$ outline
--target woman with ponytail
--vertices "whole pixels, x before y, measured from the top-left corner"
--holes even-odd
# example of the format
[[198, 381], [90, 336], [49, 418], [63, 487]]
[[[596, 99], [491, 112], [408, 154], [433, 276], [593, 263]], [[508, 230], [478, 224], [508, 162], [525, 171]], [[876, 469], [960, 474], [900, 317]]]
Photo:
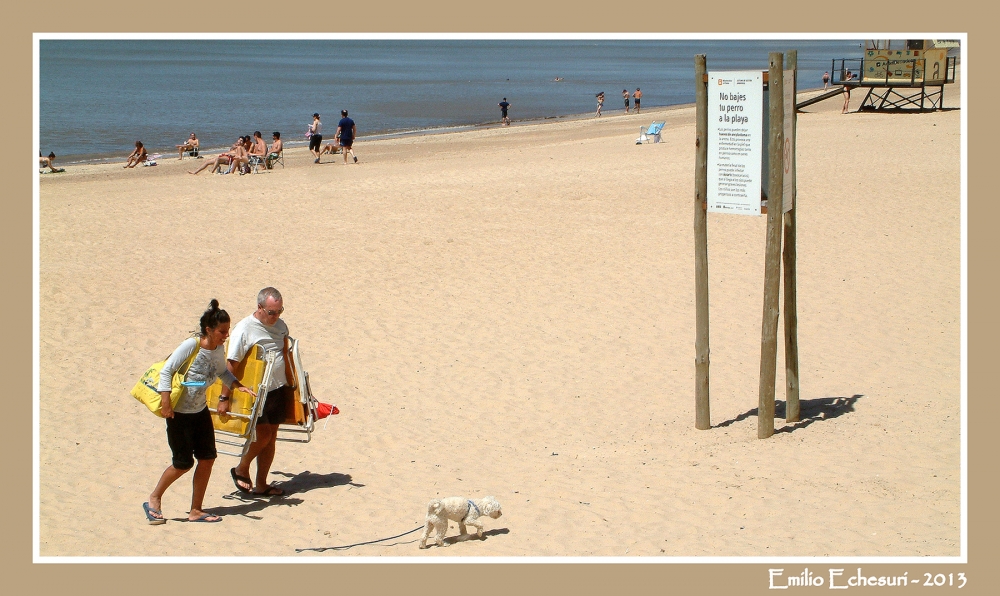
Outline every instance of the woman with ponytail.
[[[203, 500], [217, 454], [213, 424], [206, 400], [206, 390], [218, 377], [229, 387], [253, 394], [249, 388], [242, 386], [227, 368], [223, 345], [230, 332], [230, 317], [225, 310], [220, 309], [218, 301], [213, 299], [200, 319], [200, 332], [180, 344], [163, 366], [158, 387], [161, 397], [161, 412], [166, 421], [167, 438], [172, 454], [171, 466], [167, 467], [143, 507], [150, 525], [164, 524], [166, 520], [161, 511], [163, 494], [171, 484], [193, 467], [197, 458], [197, 467], [194, 474], [191, 506], [187, 520], [194, 522], [218, 522], [223, 518], [202, 511]], [[184, 391], [176, 407], [172, 407], [170, 398], [171, 382], [175, 372], [181, 369], [190, 360], [184, 375]]]

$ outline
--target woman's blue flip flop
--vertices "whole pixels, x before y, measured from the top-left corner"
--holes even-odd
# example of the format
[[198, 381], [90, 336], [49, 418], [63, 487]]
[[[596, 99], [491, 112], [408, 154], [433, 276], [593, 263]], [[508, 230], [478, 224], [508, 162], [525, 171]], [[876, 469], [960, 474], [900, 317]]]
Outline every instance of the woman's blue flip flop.
[[158, 525], [166, 523], [166, 519], [162, 516], [162, 512], [160, 510], [154, 509], [149, 506], [148, 502], [144, 502], [143, 507], [148, 521], [150, 525]]

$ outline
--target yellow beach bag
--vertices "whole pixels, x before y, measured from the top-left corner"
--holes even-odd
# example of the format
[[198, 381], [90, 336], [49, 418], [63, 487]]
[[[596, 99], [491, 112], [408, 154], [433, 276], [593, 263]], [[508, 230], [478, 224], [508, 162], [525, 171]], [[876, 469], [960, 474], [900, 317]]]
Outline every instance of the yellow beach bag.
[[[161, 408], [161, 396], [157, 389], [161, 371], [167, 359], [165, 359], [150, 366], [132, 389], [130, 394], [157, 416], [162, 417]], [[186, 361], [184, 367], [184, 372], [176, 371], [173, 376], [171, 384], [171, 406], [175, 407], [185, 389], [181, 384], [196, 355], [200, 350], [199, 344]]]

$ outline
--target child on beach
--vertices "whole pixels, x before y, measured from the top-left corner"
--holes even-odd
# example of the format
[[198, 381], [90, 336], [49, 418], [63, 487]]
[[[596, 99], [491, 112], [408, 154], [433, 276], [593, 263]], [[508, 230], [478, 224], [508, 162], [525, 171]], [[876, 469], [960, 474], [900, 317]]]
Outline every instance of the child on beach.
[[605, 96], [603, 91], [596, 95], [597, 101], [598, 102], [597, 107], [597, 111], [595, 117], [600, 117], [604, 101]]
[[[215, 445], [215, 433], [206, 398], [206, 390], [218, 378], [232, 388], [254, 395], [253, 391], [242, 385], [227, 368], [223, 345], [230, 332], [230, 318], [227, 312], [219, 308], [219, 302], [213, 298], [200, 320], [200, 334], [183, 341], [167, 360], [161, 371], [158, 387], [161, 397], [161, 413], [165, 419], [167, 436], [172, 455], [171, 465], [165, 469], [143, 508], [150, 526], [163, 524], [167, 521], [162, 512], [162, 497], [166, 490], [197, 463], [193, 479], [192, 501], [187, 518], [189, 522], [219, 522], [223, 517], [202, 511], [203, 501], [217, 453]], [[170, 395], [173, 375], [190, 360], [184, 375], [185, 387], [175, 409], [172, 405]]]

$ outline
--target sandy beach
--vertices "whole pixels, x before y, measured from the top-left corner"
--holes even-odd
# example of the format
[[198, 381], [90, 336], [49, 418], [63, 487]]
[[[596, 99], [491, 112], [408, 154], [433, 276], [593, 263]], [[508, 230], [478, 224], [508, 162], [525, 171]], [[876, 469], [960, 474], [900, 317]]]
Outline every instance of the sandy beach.
[[[188, 175], [202, 160], [163, 155], [156, 167], [66, 166], [66, 173], [40, 175], [40, 555], [45, 556], [489, 557], [954, 556], [960, 555], [960, 327], [961, 219], [959, 86], [947, 85], [944, 112], [841, 114], [839, 97], [810, 106], [798, 115], [798, 338], [803, 422], [785, 424], [780, 403], [773, 438], [756, 438], [766, 217], [709, 214], [712, 429], [694, 429], [694, 243], [692, 230], [695, 112], [692, 106], [521, 125], [356, 143], [359, 164], [345, 165], [339, 154], [316, 166], [305, 147], [286, 150], [285, 167], [251, 176]], [[127, 394], [147, 365], [167, 355], [192, 331], [212, 297], [237, 321], [254, 311], [257, 290], [270, 285], [282, 291], [290, 334], [300, 340], [314, 394], [342, 412], [320, 423], [309, 444], [279, 443], [271, 477], [290, 494], [270, 500], [241, 498], [228, 474], [236, 459], [219, 455], [204, 508], [225, 518], [220, 524], [183, 524], [190, 501], [190, 474], [164, 495], [165, 526], [147, 526], [141, 506], [171, 458], [162, 423]], [[431, 497], [496, 495], [505, 515], [485, 522], [486, 538], [418, 550], [419, 531]], [[666, 119], [661, 144], [635, 144], [640, 127]], [[777, 397], [783, 401], [784, 363], [779, 349]]]

